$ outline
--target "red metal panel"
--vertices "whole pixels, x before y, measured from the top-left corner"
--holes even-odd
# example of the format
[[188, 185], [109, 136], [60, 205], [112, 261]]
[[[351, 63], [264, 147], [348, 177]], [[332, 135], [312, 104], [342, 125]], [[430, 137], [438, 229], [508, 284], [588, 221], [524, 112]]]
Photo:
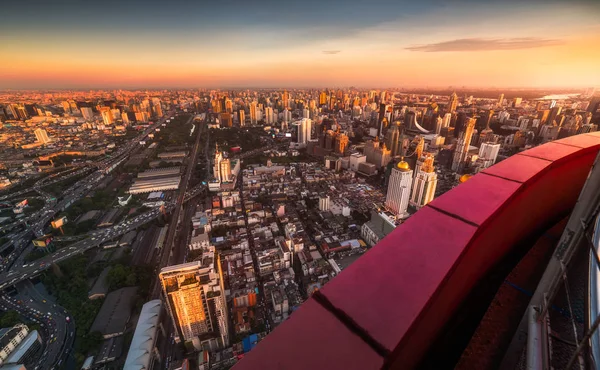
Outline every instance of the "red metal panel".
[[287, 370], [328, 369], [354, 369], [359, 370], [380, 369], [383, 364], [383, 358], [374, 351], [355, 334], [338, 321], [334, 316], [311, 299], [306, 302], [293, 314], [291, 318], [271, 333], [245, 356], [243, 360], [236, 365], [234, 369]]
[[320, 290], [333, 305], [351, 317], [377, 341], [389, 350], [393, 350], [435, 292], [476, 231], [476, 227], [427, 207], [425, 207], [339, 275]]
[[532, 157], [524, 156], [514, 156], [510, 161], [506, 160], [499, 163], [483, 171], [484, 174], [491, 175], [519, 182], [525, 182], [536, 176], [547, 167], [551, 165], [549, 161]]
[[482, 174], [478, 174], [451, 191], [433, 200], [429, 205], [434, 208], [447, 212], [475, 224], [480, 225], [492, 214], [501, 207], [520, 186], [521, 184], [503, 179]]

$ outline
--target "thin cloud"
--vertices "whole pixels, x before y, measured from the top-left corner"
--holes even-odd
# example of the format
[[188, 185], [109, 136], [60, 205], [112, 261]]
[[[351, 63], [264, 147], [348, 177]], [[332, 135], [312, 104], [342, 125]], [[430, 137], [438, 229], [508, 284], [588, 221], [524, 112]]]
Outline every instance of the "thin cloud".
[[324, 54], [330, 55], [334, 55], [337, 54], [341, 52], [341, 50], [325, 50], [321, 52]]
[[562, 44], [563, 40], [538, 38], [532, 37], [526, 37], [522, 38], [489, 39], [477, 38], [473, 38], [459, 39], [429, 44], [409, 46], [406, 50], [422, 52], [458, 52], [481, 51], [506, 50], [526, 49], [537, 48]]

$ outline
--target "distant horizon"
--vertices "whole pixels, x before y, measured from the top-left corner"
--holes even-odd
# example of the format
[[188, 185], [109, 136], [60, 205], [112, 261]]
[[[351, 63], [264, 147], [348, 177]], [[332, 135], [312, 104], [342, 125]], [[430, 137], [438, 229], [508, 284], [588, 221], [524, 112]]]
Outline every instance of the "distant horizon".
[[416, 2], [405, 0], [347, 0], [288, 2], [264, 0], [257, 4], [236, 0], [211, 3], [145, 0], [89, 2], [64, 0], [60, 6], [44, 0], [24, 0], [3, 5], [3, 12], [20, 16], [6, 17], [0, 25], [3, 46], [0, 50], [0, 89], [38, 89], [140, 88], [219, 86], [223, 88], [265, 88], [275, 86], [403, 86], [410, 88], [420, 86], [513, 87], [518, 86], [549, 89], [600, 86], [600, 72], [597, 67], [600, 50], [600, 0], [529, 0], [492, 0], [485, 2], [470, 0]]

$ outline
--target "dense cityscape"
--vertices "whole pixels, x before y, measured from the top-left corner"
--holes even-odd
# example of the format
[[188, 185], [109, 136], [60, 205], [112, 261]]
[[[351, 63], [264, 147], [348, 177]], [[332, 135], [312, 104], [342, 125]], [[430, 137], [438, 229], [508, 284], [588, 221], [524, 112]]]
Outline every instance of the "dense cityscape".
[[600, 100], [594, 89], [554, 93], [533, 90], [459, 91], [444, 94], [421, 91], [346, 88], [342, 89], [179, 90], [9, 91], [0, 94], [2, 186], [0, 304], [3, 342], [1, 362], [23, 364], [27, 369], [80, 368], [133, 369], [230, 368], [320, 289], [434, 199], [495, 164], [525, 150], [552, 141], [598, 131]]
[[600, 0], [427, 0], [179, 1], [140, 1], [22, 0], [2, 2], [0, 65], [0, 370], [600, 370], [600, 21]]

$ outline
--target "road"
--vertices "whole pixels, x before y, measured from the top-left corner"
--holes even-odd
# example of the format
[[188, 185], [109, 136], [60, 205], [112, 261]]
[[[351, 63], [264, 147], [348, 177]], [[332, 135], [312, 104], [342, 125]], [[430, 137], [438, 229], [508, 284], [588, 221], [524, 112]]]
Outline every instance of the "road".
[[[195, 142], [190, 157], [190, 161], [187, 165], [186, 172], [182, 180], [177, 199], [172, 215], [164, 245], [159, 258], [159, 263], [157, 267], [158, 271], [164, 267], [169, 266], [172, 257], [173, 245], [177, 232], [180, 228], [180, 218], [183, 213], [183, 204], [188, 184], [196, 165], [198, 157], [198, 152], [200, 145], [202, 133], [206, 130], [206, 123], [200, 123]], [[160, 283], [157, 275], [151, 295], [152, 299], [156, 299], [160, 298]], [[193, 114], [186, 124], [191, 122], [194, 118]]]
[[[152, 210], [125, 221], [115, 226], [90, 233], [90, 238], [74, 243], [42, 258], [30, 263], [21, 265], [14, 264], [12, 268], [7, 272], [0, 274], [0, 290], [8, 286], [33, 277], [48, 269], [52, 264], [60, 262], [76, 255], [81, 254], [90, 249], [98, 246], [102, 243], [114, 239], [151, 221], [160, 215], [160, 209], [152, 209]], [[18, 261], [25, 257], [21, 256], [16, 260]]]
[[[42, 236], [47, 225], [56, 215], [93, 190], [102, 179], [115, 168], [124, 162], [132, 151], [139, 147], [139, 143], [175, 113], [171, 110], [164, 118], [149, 126], [126, 145], [121, 147], [108, 158], [95, 164], [96, 170], [63, 191], [64, 195], [57, 200], [42, 188], [75, 176], [81, 176], [94, 168], [85, 167], [74, 171], [64, 171], [40, 181], [32, 188], [6, 195], [0, 199], [12, 198], [33, 190], [39, 193], [45, 200], [44, 207], [34, 214], [17, 222], [2, 230], [9, 230], [17, 226], [26, 225], [26, 229], [9, 237], [14, 249], [2, 262], [0, 277], [0, 289], [17, 284], [20, 300], [15, 300], [6, 295], [0, 296], [0, 309], [14, 309], [33, 322], [39, 321], [45, 333], [47, 346], [38, 361], [35, 370], [61, 368], [68, 361], [75, 339], [75, 324], [72, 319], [66, 321], [66, 311], [57, 305], [43, 306], [50, 302], [49, 297], [45, 297], [32, 286], [29, 280], [56, 263], [60, 262], [97, 246], [106, 241], [114, 239], [156, 218], [160, 213], [159, 209], [154, 209], [110, 228], [95, 231], [87, 234], [88, 238], [68, 246], [31, 263], [24, 264], [24, 259], [34, 247], [31, 243], [33, 236]], [[171, 205], [164, 207], [170, 209]]]
[[[194, 145], [182, 184], [172, 216], [163, 248], [158, 258], [157, 272], [161, 269], [172, 264], [182, 263], [186, 257], [187, 243], [189, 236], [189, 225], [191, 217], [195, 208], [195, 202], [188, 202], [186, 208], [184, 208], [185, 199], [188, 185], [196, 165], [202, 136], [207, 130], [206, 121], [200, 124]], [[165, 330], [165, 336], [158, 346], [161, 359], [167, 359], [160, 364], [164, 367], [168, 366], [170, 359], [174, 358], [176, 349], [172, 341], [174, 331], [173, 325], [166, 314], [163, 323]], [[159, 299], [161, 296], [161, 287], [157, 273], [152, 292], [151, 299]], [[176, 244], [176, 236], [181, 236]]]

